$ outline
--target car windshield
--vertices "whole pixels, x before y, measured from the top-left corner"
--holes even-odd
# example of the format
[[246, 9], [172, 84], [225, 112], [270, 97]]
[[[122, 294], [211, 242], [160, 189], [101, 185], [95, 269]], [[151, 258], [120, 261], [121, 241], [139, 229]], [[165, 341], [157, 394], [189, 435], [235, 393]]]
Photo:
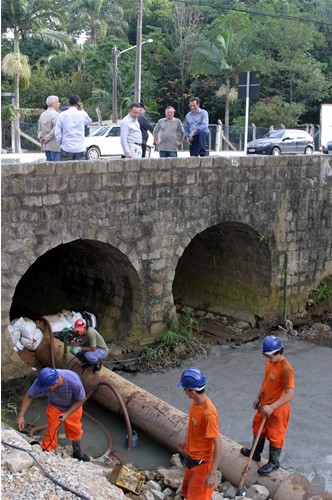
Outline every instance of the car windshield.
[[268, 133], [263, 137], [265, 138], [274, 138], [278, 139], [282, 138], [285, 132], [285, 130], [279, 130], [275, 131], [272, 131]]
[[90, 137], [93, 136], [101, 136], [105, 135], [109, 128], [108, 126], [103, 126], [96, 129], [90, 133]]

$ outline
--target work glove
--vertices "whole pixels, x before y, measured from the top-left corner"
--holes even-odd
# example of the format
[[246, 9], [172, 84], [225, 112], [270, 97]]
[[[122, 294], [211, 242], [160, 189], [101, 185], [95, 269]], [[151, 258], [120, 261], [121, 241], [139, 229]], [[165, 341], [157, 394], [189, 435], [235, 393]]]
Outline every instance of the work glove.
[[72, 347], [70, 350], [70, 352], [74, 355], [75, 355], [79, 352], [81, 351], [81, 347]]

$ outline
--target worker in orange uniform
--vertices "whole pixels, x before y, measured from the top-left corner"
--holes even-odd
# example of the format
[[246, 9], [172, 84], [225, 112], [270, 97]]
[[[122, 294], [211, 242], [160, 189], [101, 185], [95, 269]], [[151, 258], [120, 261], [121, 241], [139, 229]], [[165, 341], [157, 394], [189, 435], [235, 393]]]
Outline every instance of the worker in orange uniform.
[[64, 427], [67, 438], [72, 440], [73, 452], [73, 457], [79, 460], [86, 461], [91, 460], [85, 453], [81, 451], [80, 442], [83, 433], [81, 419], [83, 410], [82, 407], [86, 399], [84, 388], [80, 378], [77, 374], [70, 370], [57, 369], [46, 367], [40, 371], [37, 378], [24, 396], [18, 416], [17, 421], [18, 430], [22, 431], [25, 425], [24, 416], [33, 399], [38, 397], [42, 394], [46, 394], [48, 399], [47, 414], [48, 425], [44, 439], [41, 446], [44, 451], [51, 451], [57, 447], [58, 443], [58, 429], [63, 421]]
[[[285, 437], [290, 416], [290, 402], [294, 397], [294, 371], [291, 365], [283, 355], [283, 347], [279, 338], [271, 335], [265, 338], [262, 345], [262, 353], [266, 358], [265, 376], [258, 395], [253, 404], [253, 408], [257, 411], [252, 424], [254, 440], [263, 418], [266, 417], [266, 421], [262, 430], [260, 439], [258, 441], [256, 449], [253, 455], [253, 460], [260, 461], [266, 437], [270, 443], [269, 452], [269, 459], [267, 463], [258, 469], [258, 473], [262, 475], [268, 475], [274, 470], [280, 468], [279, 460], [281, 452], [285, 442]], [[251, 449], [243, 447], [240, 451], [243, 456], [250, 456]]]
[[218, 424], [218, 414], [216, 408], [205, 393], [206, 376], [197, 368], [190, 368], [182, 373], [181, 378], [177, 385], [178, 387], [183, 388], [186, 394], [192, 401], [189, 414], [189, 420], [186, 440], [179, 442], [179, 450], [181, 455], [183, 455], [182, 461], [186, 468], [180, 494], [188, 500], [210, 500], [213, 492], [216, 479], [216, 472], [220, 461], [222, 445]]

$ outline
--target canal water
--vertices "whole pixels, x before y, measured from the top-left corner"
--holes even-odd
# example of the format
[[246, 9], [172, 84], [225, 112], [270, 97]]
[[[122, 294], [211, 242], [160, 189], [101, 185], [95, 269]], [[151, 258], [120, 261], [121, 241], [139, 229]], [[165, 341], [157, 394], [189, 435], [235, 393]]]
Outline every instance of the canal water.
[[[137, 435], [138, 439], [136, 448], [128, 449], [126, 440], [127, 432], [124, 420], [123, 418], [108, 411], [103, 407], [90, 399], [84, 406], [84, 411], [99, 421], [107, 430], [111, 436], [113, 445], [112, 450], [119, 458], [124, 460], [124, 463], [133, 463], [140, 469], [150, 469], [162, 466], [169, 467], [172, 454], [172, 452], [166, 449], [137, 429]], [[99, 457], [108, 450], [109, 442], [107, 436], [102, 427], [92, 420], [85, 414], [82, 419], [84, 434], [82, 440], [82, 450], [91, 457]], [[47, 424], [46, 413], [47, 400], [39, 398], [32, 402], [25, 416], [25, 422], [37, 426]], [[65, 436], [63, 425], [61, 425], [58, 434], [60, 446], [70, 446], [71, 451], [71, 444]], [[46, 431], [39, 431], [40, 443]]]

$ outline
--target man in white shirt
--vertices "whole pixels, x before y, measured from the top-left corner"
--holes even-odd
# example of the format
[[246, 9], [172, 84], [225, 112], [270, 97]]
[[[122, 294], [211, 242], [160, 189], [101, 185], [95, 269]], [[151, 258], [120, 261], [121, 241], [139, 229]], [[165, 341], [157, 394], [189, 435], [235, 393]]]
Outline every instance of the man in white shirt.
[[48, 161], [59, 161], [60, 157], [60, 147], [55, 138], [55, 128], [59, 114], [59, 106], [60, 104], [58, 96], [52, 95], [47, 97], [46, 102], [48, 109], [41, 114], [38, 123], [38, 130], [37, 134], [41, 144], [41, 150], [45, 152], [47, 162]]
[[140, 114], [140, 104], [136, 103], [132, 103], [129, 108], [129, 112], [127, 116], [122, 120], [120, 125], [121, 135], [121, 145], [126, 158], [132, 158], [136, 159], [142, 157], [142, 135], [138, 118]]
[[69, 95], [69, 109], [61, 113], [58, 119], [55, 130], [55, 136], [58, 143], [61, 147], [60, 154], [60, 161], [77, 160], [84, 160], [86, 151], [85, 144], [85, 126], [89, 124], [92, 120], [84, 110], [80, 97], [77, 95]]

